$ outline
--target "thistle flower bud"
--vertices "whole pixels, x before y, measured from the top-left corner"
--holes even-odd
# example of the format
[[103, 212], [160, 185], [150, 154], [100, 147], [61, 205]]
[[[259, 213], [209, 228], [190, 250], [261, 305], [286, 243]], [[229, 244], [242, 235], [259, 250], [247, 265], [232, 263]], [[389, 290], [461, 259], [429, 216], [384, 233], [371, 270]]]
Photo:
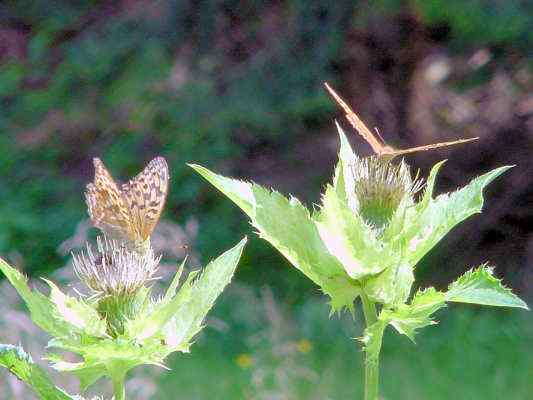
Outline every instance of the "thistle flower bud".
[[110, 335], [115, 336], [123, 332], [123, 326], [126, 320], [134, 317], [144, 302], [147, 292], [144, 288], [146, 283], [153, 279], [161, 257], [156, 257], [151, 247], [147, 248], [145, 252], [140, 253], [119, 242], [103, 237], [97, 237], [97, 247], [95, 251], [88, 243], [86, 250], [73, 255], [74, 269], [80, 280], [84, 282], [98, 300], [97, 310], [107, 321]]
[[354, 183], [355, 195], [358, 205], [358, 213], [369, 223], [373, 226], [379, 229], [383, 228], [389, 221], [404, 199], [412, 203], [414, 194], [420, 190], [423, 186], [423, 181], [416, 178], [412, 179], [409, 167], [403, 160], [398, 164], [394, 164], [375, 156], [359, 159], [352, 165], [352, 171], [354, 178]]

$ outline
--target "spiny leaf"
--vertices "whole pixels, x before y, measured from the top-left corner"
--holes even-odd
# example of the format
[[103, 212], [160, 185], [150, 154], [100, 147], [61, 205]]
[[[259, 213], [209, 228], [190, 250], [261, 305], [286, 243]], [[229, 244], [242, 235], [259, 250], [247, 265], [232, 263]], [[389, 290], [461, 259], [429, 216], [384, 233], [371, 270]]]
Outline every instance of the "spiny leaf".
[[213, 173], [206, 168], [202, 166], [194, 164], [187, 164], [196, 171], [209, 182], [228, 197], [237, 205], [249, 216], [251, 216], [255, 205], [255, 200], [251, 188], [251, 184], [243, 181], [224, 177], [224, 176]]
[[30, 385], [42, 400], [82, 400], [82, 398], [77, 396], [72, 396], [68, 394], [61, 389], [55, 386], [42, 368], [35, 364], [30, 356], [19, 346], [4, 344], [0, 344], [0, 364], [6, 368], [21, 380]]
[[332, 186], [328, 185], [323, 196], [323, 205], [319, 212], [314, 215], [315, 222], [323, 242], [331, 253], [341, 262], [348, 275], [354, 279], [360, 279], [369, 275], [374, 275], [386, 268], [389, 258], [381, 254], [379, 245], [371, 230], [360, 217], [349, 208], [345, 200], [339, 198], [337, 193]]
[[32, 291], [28, 286], [26, 277], [14, 268], [8, 265], [5, 261], [0, 258], [0, 269], [15, 288], [24, 301], [30, 312], [33, 322], [46, 332], [56, 337], [62, 337], [71, 336], [74, 332], [79, 331], [77, 327], [69, 323], [61, 318], [56, 306], [51, 300], [41, 293], [36, 290]]
[[355, 181], [352, 169], [357, 159], [357, 157], [353, 151], [342, 129], [338, 123], [336, 123], [339, 135], [340, 141], [339, 161], [335, 170], [335, 174], [333, 182], [333, 185], [340, 198], [345, 199], [352, 212], [357, 209], [357, 200], [355, 196]]
[[414, 279], [413, 267], [402, 260], [402, 253], [398, 252], [396, 253], [392, 252], [385, 255], [388, 259], [391, 265], [385, 270], [376, 276], [369, 277], [365, 285], [365, 291], [372, 300], [383, 304], [387, 306], [393, 306], [398, 304], [402, 304], [408, 299]]
[[390, 324], [401, 334], [408, 336], [414, 343], [414, 337], [417, 330], [429, 325], [435, 324], [431, 317], [436, 311], [445, 306], [445, 294], [437, 291], [433, 288], [429, 288], [425, 290], [417, 292], [409, 305], [405, 304], [400, 306], [395, 310], [383, 310], [379, 318], [384, 321]]
[[515, 307], [529, 309], [526, 303], [513, 294], [511, 290], [503, 285], [501, 281], [494, 276], [492, 268], [486, 265], [482, 265], [476, 269], [472, 269], [468, 271], [449, 286], [446, 296], [446, 301], [468, 303], [505, 307]]
[[199, 165], [191, 165], [194, 169], [237, 204], [251, 219], [252, 225], [257, 228], [259, 236], [268, 241], [298, 269], [314, 282], [320, 286], [323, 292], [330, 296], [332, 306], [336, 311], [345, 307], [352, 308], [353, 302], [358, 295], [359, 287], [350, 281], [341, 264], [330, 254], [322, 241], [308, 210], [295, 198], [288, 199], [276, 191], [271, 191], [258, 185], [227, 178], [216, 174]]
[[178, 270], [173, 279], [166, 292], [164, 297], [163, 302], [168, 303], [174, 296], [178, 287], [179, 283], [179, 281], [183, 273], [184, 267], [186, 263], [188, 257], [185, 257], [182, 262], [178, 268]]
[[139, 365], [148, 364], [162, 366], [165, 348], [164, 344], [159, 340], [145, 341], [141, 344], [133, 340], [118, 339], [104, 339], [94, 343], [81, 345], [76, 348], [67, 342], [63, 342], [59, 339], [55, 339], [49, 346], [60, 348], [80, 354], [84, 361], [74, 363], [65, 361], [57, 355], [50, 355], [46, 358], [54, 362], [53, 367], [58, 370], [71, 372], [79, 378], [82, 389], [85, 389], [96, 381], [100, 377], [105, 375], [109, 376], [113, 376], [117, 373], [125, 373], [131, 369]]
[[319, 285], [324, 292], [332, 298], [332, 304], [343, 305], [340, 307], [350, 307], [357, 296], [359, 290], [355, 284], [347, 279], [347, 275], [339, 261], [329, 253], [322, 240], [316, 226], [312, 220], [308, 210], [294, 197], [289, 200], [276, 191], [270, 191], [254, 183], [253, 190], [257, 205], [252, 223], [259, 230], [259, 235], [270, 243], [298, 269], [314, 282]]
[[80, 333], [95, 337], [107, 337], [106, 330], [106, 323], [99, 315], [96, 310], [82, 301], [70, 296], [65, 295], [53, 282], [43, 278], [44, 281], [49, 285], [51, 290], [50, 295], [50, 299], [55, 305], [57, 311], [63, 320], [69, 322], [72, 326], [77, 328]]
[[[187, 290], [191, 293], [186, 297], [190, 297], [189, 301], [177, 305], [174, 309], [174, 317], [168, 322], [165, 339], [167, 345], [168, 353], [178, 350], [182, 350], [188, 348], [190, 340], [202, 329], [202, 323], [217, 298], [222, 292], [226, 285], [230, 283], [242, 254], [247, 238], [245, 237], [235, 246], [221, 255], [216, 259], [210, 262], [199, 276]], [[180, 296], [182, 289], [179, 290], [176, 296]]]
[[[432, 248], [455, 226], [473, 214], [481, 212], [483, 205], [483, 189], [496, 178], [511, 167], [505, 166], [496, 169], [474, 179], [466, 186], [452, 193], [440, 195], [435, 199], [430, 199], [431, 192], [427, 191], [422, 201], [423, 207], [414, 207], [407, 213], [404, 231], [398, 240], [405, 243], [409, 262], [413, 266]], [[435, 175], [441, 164], [437, 164], [432, 171]], [[434, 176], [429, 178], [434, 181]]]

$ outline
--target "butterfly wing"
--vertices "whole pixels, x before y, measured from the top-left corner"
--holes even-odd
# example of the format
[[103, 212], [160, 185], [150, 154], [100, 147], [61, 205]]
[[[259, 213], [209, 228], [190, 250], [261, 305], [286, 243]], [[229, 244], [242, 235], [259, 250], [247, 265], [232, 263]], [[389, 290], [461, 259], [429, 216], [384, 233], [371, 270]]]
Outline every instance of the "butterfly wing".
[[334, 99], [341, 107], [344, 111], [348, 120], [351, 124], [356, 130], [369, 144], [377, 155], [380, 155], [386, 151], [390, 149], [392, 152], [392, 148], [383, 144], [370, 130], [341, 97], [326, 83], [324, 83], [326, 87], [330, 94]]
[[453, 141], [445, 142], [415, 147], [406, 149], [395, 150], [388, 152], [383, 153], [387, 155], [395, 156], [412, 153], [422, 151], [426, 151], [436, 149], [438, 148], [451, 146], [455, 145], [470, 142], [479, 139], [479, 137], [474, 137], [476, 138], [461, 139]]
[[89, 214], [94, 226], [100, 229], [110, 236], [117, 238], [131, 238], [131, 229], [132, 223], [130, 214], [122, 198], [120, 191], [112, 177], [100, 159], [96, 158], [93, 160], [95, 171], [95, 175], [94, 182], [86, 186], [85, 196]]
[[149, 238], [157, 223], [164, 207], [168, 190], [168, 183], [169, 177], [168, 166], [164, 158], [158, 157], [150, 162], [143, 171], [121, 187], [121, 193], [124, 200], [130, 211], [135, 232], [139, 239], [144, 241]]

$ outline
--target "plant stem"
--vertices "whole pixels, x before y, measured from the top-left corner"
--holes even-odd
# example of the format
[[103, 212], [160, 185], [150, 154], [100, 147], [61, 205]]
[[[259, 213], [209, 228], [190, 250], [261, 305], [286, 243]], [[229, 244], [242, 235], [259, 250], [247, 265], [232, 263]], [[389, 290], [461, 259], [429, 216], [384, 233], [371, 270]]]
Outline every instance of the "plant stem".
[[125, 386], [124, 382], [125, 378], [125, 374], [122, 374], [118, 375], [114, 375], [112, 379], [114, 395], [114, 400], [125, 400]]
[[375, 305], [366, 295], [363, 291], [361, 294], [361, 298], [363, 309], [366, 325], [367, 327], [371, 325], [377, 321], [377, 315]]
[[[382, 328], [377, 331], [372, 333], [378, 336], [371, 339], [378, 345], [365, 348], [365, 375], [364, 396], [364, 400], [378, 400], [379, 384], [379, 355], [381, 347], [383, 331], [384, 329]], [[367, 328], [379, 321], [378, 320], [375, 305], [363, 292], [361, 295], [361, 299]]]

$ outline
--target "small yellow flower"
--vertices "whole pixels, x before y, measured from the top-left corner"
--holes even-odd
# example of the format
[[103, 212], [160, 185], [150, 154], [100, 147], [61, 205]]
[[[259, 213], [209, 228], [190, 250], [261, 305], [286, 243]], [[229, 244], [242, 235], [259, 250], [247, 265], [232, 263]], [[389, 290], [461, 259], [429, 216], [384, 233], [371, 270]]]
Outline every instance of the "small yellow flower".
[[252, 365], [253, 361], [252, 357], [249, 354], [243, 353], [237, 356], [235, 360], [236, 364], [242, 369], [247, 369]]
[[297, 343], [297, 350], [301, 353], [305, 354], [309, 353], [312, 349], [312, 344], [309, 340], [304, 338], [304, 339], [299, 340]]

